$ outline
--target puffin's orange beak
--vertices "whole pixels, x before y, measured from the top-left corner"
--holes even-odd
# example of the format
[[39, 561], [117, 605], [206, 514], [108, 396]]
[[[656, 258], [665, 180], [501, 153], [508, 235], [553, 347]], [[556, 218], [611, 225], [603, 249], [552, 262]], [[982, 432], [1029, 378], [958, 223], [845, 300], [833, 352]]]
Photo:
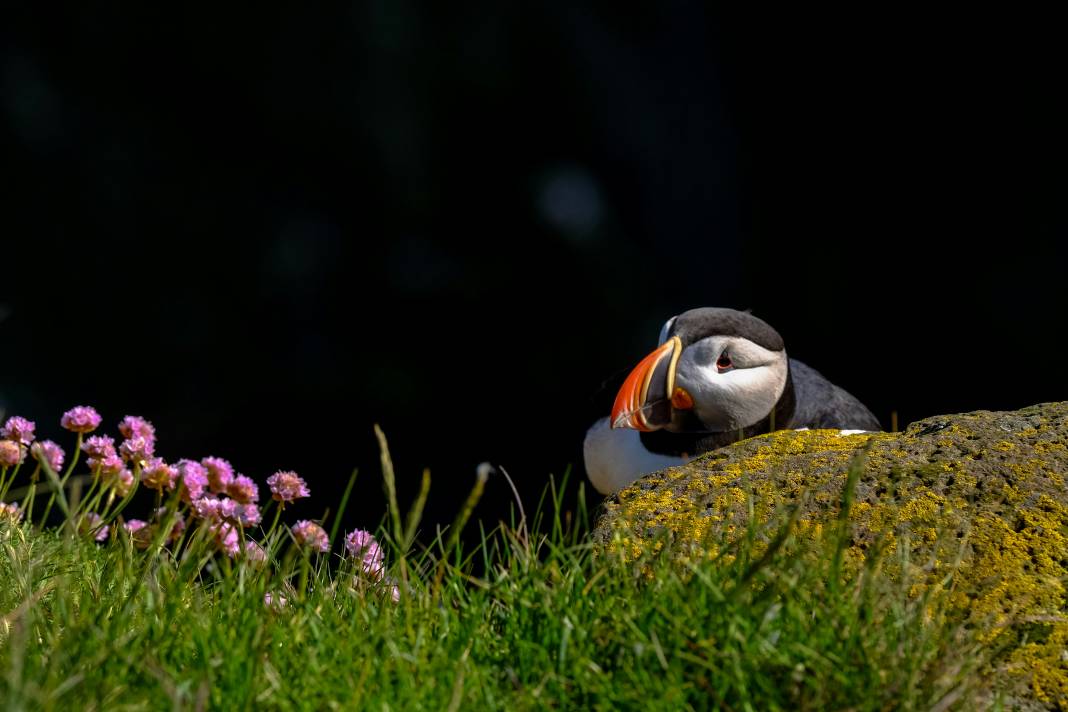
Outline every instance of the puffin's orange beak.
[[610, 422], [612, 428], [630, 428], [646, 432], [658, 429], [671, 422], [671, 400], [675, 390], [675, 371], [682, 349], [681, 339], [674, 335], [641, 361], [627, 377], [617, 395], [612, 409]]

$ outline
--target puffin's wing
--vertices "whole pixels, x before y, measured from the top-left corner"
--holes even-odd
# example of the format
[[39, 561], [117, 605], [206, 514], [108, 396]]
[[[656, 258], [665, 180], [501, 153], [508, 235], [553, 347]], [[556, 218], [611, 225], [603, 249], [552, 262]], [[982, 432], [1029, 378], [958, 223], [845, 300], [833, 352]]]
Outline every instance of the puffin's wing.
[[871, 431], [881, 431], [882, 427], [878, 420], [868, 408], [850, 393], [832, 383], [816, 370], [795, 359], [790, 359], [790, 365], [796, 396], [795, 412], [792, 427], [851, 429]]

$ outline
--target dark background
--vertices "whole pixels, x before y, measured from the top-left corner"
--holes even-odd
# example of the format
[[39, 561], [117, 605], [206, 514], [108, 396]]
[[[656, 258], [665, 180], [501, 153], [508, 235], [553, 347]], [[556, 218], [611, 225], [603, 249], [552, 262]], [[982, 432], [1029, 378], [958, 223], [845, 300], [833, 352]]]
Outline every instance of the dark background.
[[[583, 432], [607, 408], [619, 377], [650, 349], [665, 318], [697, 305], [748, 307], [783, 333], [789, 351], [862, 398], [885, 423], [973, 409], [1006, 409], [1068, 397], [1063, 351], [1068, 229], [1063, 43], [1051, 18], [954, 14], [787, 14], [668, 1], [623, 10], [615, 3], [441, 4], [393, 1], [272, 9], [6, 4], [0, 19], [0, 149], [3, 160], [0, 229], [0, 398], [6, 411], [37, 419], [41, 436], [59, 437], [59, 414], [72, 404], [94, 404], [113, 426], [127, 412], [154, 420], [165, 457], [221, 455], [259, 481], [278, 468], [294, 468], [311, 482], [314, 497], [298, 513], [313, 517], [334, 503], [352, 466], [363, 471], [349, 523], [374, 525], [382, 510], [373, 422], [389, 435], [406, 499], [425, 465], [434, 475], [429, 521], [451, 520], [483, 459], [506, 466], [531, 502], [552, 474], [580, 464]], [[507, 513], [508, 487], [494, 478], [478, 513], [491, 521]]]

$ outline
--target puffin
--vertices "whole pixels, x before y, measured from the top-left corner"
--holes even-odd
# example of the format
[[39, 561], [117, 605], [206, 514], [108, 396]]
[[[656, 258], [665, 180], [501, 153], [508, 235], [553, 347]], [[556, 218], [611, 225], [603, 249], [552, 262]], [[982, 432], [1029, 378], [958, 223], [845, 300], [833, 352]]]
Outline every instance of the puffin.
[[725, 308], [696, 308], [667, 319], [661, 330], [657, 348], [634, 367], [617, 393], [610, 415], [595, 422], [584, 439], [584, 460], [588, 478], [599, 492], [606, 495], [616, 492], [646, 474], [684, 463], [699, 455], [749, 437], [782, 429], [838, 429], [850, 433], [882, 430], [879, 421], [861, 401], [803, 362], [788, 357], [781, 335], [766, 322], [748, 312]]

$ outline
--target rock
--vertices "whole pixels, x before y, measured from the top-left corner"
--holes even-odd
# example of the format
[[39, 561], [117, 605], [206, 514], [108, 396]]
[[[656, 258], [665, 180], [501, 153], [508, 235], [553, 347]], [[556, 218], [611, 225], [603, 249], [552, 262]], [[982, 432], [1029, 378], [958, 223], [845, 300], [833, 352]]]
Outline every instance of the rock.
[[946, 575], [947, 567], [958, 566], [953, 602], [963, 620], [980, 629], [984, 642], [999, 648], [999, 670], [1031, 700], [1068, 709], [1068, 610], [1065, 591], [1068, 569], [1068, 402], [1038, 405], [1013, 412], [977, 412], [931, 418], [912, 424], [905, 432], [844, 435], [832, 430], [782, 431], [752, 438], [707, 454], [683, 466], [648, 475], [607, 500], [594, 533], [595, 540], [632, 558], [666, 545], [670, 556], [685, 559], [716, 556], [716, 542], [727, 542], [750, 526], [751, 517], [767, 524], [800, 501], [796, 530], [800, 539], [836, 520], [851, 461], [865, 448], [850, 517], [850, 548], [846, 553], [856, 563], [875, 542], [891, 551], [907, 536], [914, 559], [926, 559], [932, 584]]

